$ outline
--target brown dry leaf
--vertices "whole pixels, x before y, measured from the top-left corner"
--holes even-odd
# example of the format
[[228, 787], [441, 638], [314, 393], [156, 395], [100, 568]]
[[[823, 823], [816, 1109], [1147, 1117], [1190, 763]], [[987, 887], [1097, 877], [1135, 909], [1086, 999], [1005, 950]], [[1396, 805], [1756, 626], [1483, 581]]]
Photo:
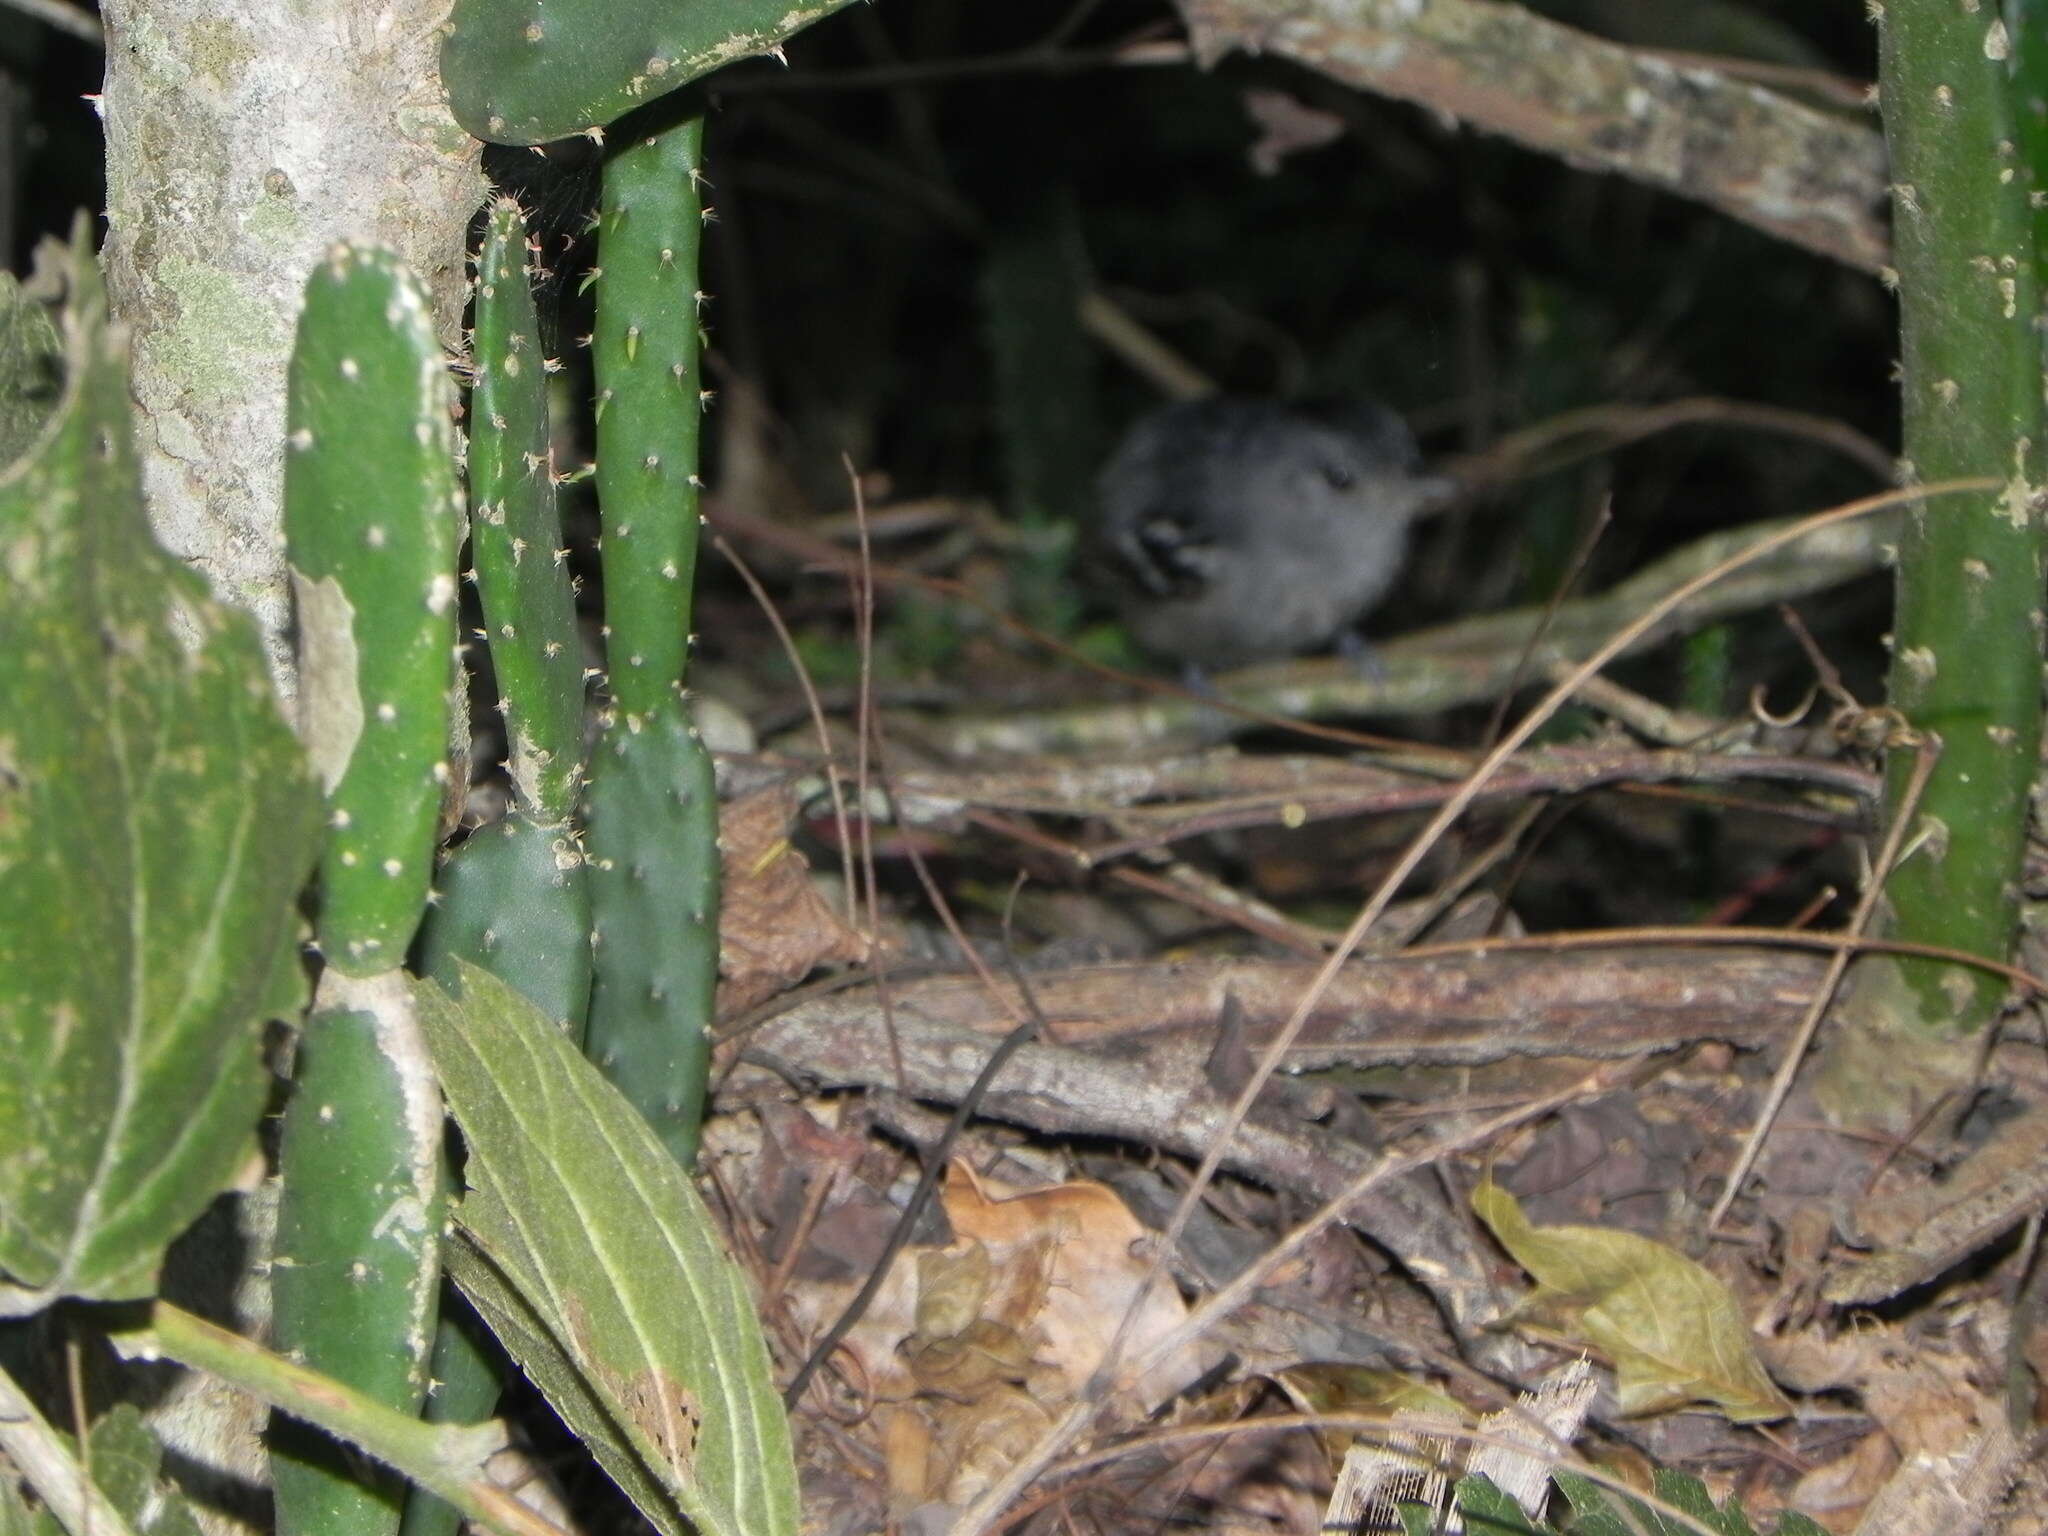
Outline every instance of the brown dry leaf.
[[909, 1344], [906, 1351], [911, 1372], [925, 1392], [962, 1403], [973, 1403], [998, 1390], [1027, 1383], [1034, 1373], [1030, 1347], [1018, 1333], [996, 1322], [984, 1319], [975, 1321], [958, 1334]]
[[969, 1405], [940, 1401], [919, 1405], [933, 1428], [933, 1437], [927, 1475], [928, 1484], [944, 1502], [960, 1507], [970, 1503], [1008, 1471], [1054, 1423], [1054, 1415], [1028, 1391], [1008, 1386], [991, 1392]]
[[1864, 1405], [1891, 1437], [1904, 1456], [1954, 1457], [1966, 1453], [1987, 1427], [2003, 1417], [2003, 1406], [1971, 1384], [1974, 1363], [1936, 1349], [1923, 1339], [1909, 1356], [1902, 1354], [1860, 1386]]
[[[1053, 1422], [1095, 1371], [1110, 1337], [1146, 1272], [1150, 1235], [1111, 1189], [1082, 1181], [1021, 1193], [976, 1175], [968, 1164], [953, 1163], [941, 1196], [955, 1236], [950, 1245], [913, 1247], [899, 1254], [866, 1312], [841, 1345], [837, 1364], [859, 1395], [875, 1403], [893, 1510], [970, 1502]], [[801, 1266], [787, 1293], [791, 1322], [807, 1334], [822, 1331], [841, 1311], [865, 1277], [825, 1283], [803, 1279]], [[1141, 1308], [1126, 1348], [1135, 1355], [1184, 1320], [1187, 1309], [1169, 1282]], [[1141, 1383], [1128, 1417], [1156, 1406], [1198, 1377], [1210, 1360], [1192, 1356], [1156, 1367]]]
[[795, 798], [788, 786], [771, 786], [729, 803], [721, 811], [722, 887], [720, 908], [721, 978], [717, 1008], [722, 1016], [748, 1008], [795, 984], [821, 965], [858, 963], [868, 956], [868, 944], [824, 900], [810, 882], [808, 864], [788, 840], [798, 812]]
[[[1090, 1378], [1150, 1268], [1151, 1235], [1108, 1186], [1085, 1180], [1017, 1194], [978, 1178], [965, 1164], [955, 1163], [942, 1198], [956, 1234], [985, 1244], [997, 1281], [985, 1315], [1040, 1339], [1033, 1358], [1059, 1375], [1059, 1397], [1071, 1397]], [[1125, 1347], [1126, 1359], [1140, 1354], [1186, 1319], [1186, 1306], [1169, 1282], [1154, 1288], [1134, 1319]], [[1137, 1394], [1148, 1412], [1203, 1374], [1207, 1361], [1187, 1358], [1162, 1362], [1141, 1381]]]
[[[1146, 1271], [1149, 1234], [1113, 1191], [1082, 1181], [1019, 1194], [954, 1162], [941, 1196], [956, 1237], [950, 1245], [909, 1248], [899, 1255], [867, 1311], [841, 1345], [841, 1368], [866, 1396], [887, 1405], [884, 1452], [895, 1506], [970, 1500], [1051, 1422], [1090, 1378]], [[822, 1329], [845, 1305], [862, 1277], [835, 1284], [793, 1283], [789, 1293], [792, 1320], [808, 1332]], [[1137, 1354], [1185, 1319], [1187, 1309], [1169, 1282], [1141, 1309], [1126, 1349]], [[1133, 1413], [1154, 1407], [1194, 1380], [1209, 1363], [1206, 1356], [1166, 1362], [1142, 1380]]]
[[1880, 1432], [1863, 1436], [1846, 1453], [1801, 1475], [1785, 1501], [1785, 1506], [1808, 1516], [1832, 1532], [1853, 1532], [1862, 1509], [1890, 1477], [1900, 1460], [1889, 1438]]
[[1972, 1384], [1976, 1366], [1964, 1355], [1942, 1350], [1924, 1338], [1911, 1337], [1901, 1326], [1867, 1324], [1857, 1331], [1828, 1338], [1815, 1331], [1759, 1342], [1775, 1376], [1804, 1393], [1847, 1390], [1856, 1393], [1902, 1455], [1952, 1456], [1964, 1453], [2004, 1410]]
[[891, 1493], [891, 1510], [899, 1517], [931, 1497], [930, 1463], [933, 1456], [933, 1433], [928, 1420], [914, 1406], [882, 1406], [878, 1411], [881, 1425], [885, 1464]]

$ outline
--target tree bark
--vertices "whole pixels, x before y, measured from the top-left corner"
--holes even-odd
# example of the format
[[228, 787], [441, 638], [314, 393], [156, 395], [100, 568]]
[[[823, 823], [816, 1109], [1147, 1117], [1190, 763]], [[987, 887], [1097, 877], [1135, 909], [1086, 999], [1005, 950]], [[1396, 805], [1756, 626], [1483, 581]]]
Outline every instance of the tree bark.
[[218, 595], [257, 614], [282, 691], [292, 693], [280, 515], [286, 361], [306, 276], [324, 251], [339, 239], [388, 244], [430, 285], [444, 343], [457, 342], [463, 298], [465, 228], [482, 195], [476, 146], [448, 115], [435, 56], [449, 0], [347, 0], [339, 5], [232, 0], [106, 0], [107, 72], [104, 92], [109, 226], [103, 257], [116, 314], [131, 327], [146, 490], [159, 539], [207, 575]]
[[[152, 521], [160, 541], [207, 576], [218, 596], [257, 615], [281, 694], [294, 694], [281, 521], [286, 369], [307, 275], [335, 241], [376, 242], [393, 248], [430, 286], [442, 343], [457, 346], [464, 304], [466, 228], [483, 195], [477, 145], [455, 125], [442, 96], [435, 59], [447, 0], [104, 0], [108, 227], [102, 258], [116, 315], [131, 328], [138, 440]], [[206, 1378], [185, 1374], [150, 1414], [154, 1427], [179, 1452], [180, 1480], [203, 1499], [198, 1512], [211, 1533], [260, 1530], [266, 1505], [262, 1406]], [[251, 1336], [263, 1337], [270, 1309], [263, 1269], [275, 1207], [270, 1185], [255, 1195], [225, 1198], [171, 1255], [164, 1283], [183, 1304]]]

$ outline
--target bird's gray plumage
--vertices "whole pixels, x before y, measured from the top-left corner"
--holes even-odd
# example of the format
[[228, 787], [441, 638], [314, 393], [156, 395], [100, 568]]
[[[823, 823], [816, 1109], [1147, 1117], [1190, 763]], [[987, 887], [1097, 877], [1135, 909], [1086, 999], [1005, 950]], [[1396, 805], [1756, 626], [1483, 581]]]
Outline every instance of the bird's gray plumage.
[[1421, 476], [1415, 440], [1398, 415], [1365, 401], [1309, 409], [1250, 399], [1210, 398], [1164, 407], [1135, 424], [1098, 476], [1098, 533], [1122, 576], [1120, 598], [1125, 621], [1139, 644], [1157, 655], [1209, 670], [1295, 655], [1324, 647], [1364, 616], [1392, 586], [1405, 555], [1407, 527], [1417, 512], [1448, 495], [1448, 483]]

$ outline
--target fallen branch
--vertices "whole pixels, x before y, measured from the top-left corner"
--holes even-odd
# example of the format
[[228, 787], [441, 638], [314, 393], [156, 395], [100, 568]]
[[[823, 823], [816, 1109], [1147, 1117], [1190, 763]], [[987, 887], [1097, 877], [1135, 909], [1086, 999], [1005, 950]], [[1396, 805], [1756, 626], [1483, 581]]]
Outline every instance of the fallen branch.
[[1598, 38], [1497, 0], [1178, 0], [1200, 60], [1209, 64], [1231, 51], [1281, 55], [1355, 87], [1417, 104], [1579, 166], [1612, 171], [1711, 206], [1778, 237], [1863, 271], [1878, 272], [1887, 260], [1888, 240], [1878, 212], [1885, 199], [1886, 154], [1877, 130], [1703, 65], [1686, 65]]
[[[1807, 953], [1702, 954], [1677, 948], [1632, 952], [1627, 966], [1592, 966], [1527, 954], [1384, 961], [1345, 967], [1319, 1002], [1288, 1058], [1293, 1067], [1477, 1064], [1515, 1057], [1631, 1058], [1709, 1039], [1757, 1047], [1793, 1028], [1825, 962]], [[1048, 1134], [1107, 1136], [1194, 1157], [1207, 1150], [1228, 1122], [1232, 1092], [1212, 1085], [1211, 1054], [1227, 1006], [1242, 1020], [1244, 1048], [1254, 1056], [1292, 1012], [1316, 966], [1298, 961], [1225, 960], [1084, 967], [1033, 977], [1033, 993], [1056, 1037], [1018, 1048], [982, 1101], [982, 1114]], [[816, 997], [769, 1021], [743, 1043], [747, 1062], [812, 1089], [889, 1089], [928, 1101], [960, 1103], [993, 1045], [1028, 1015], [1011, 982], [995, 997], [981, 977], [950, 975], [890, 982], [888, 1018], [872, 984]], [[1461, 1326], [1490, 1322], [1489, 1261], [1434, 1182], [1420, 1174], [1387, 1179], [1362, 1196], [1351, 1220], [1432, 1287]], [[1315, 1090], [1282, 1080], [1230, 1142], [1224, 1166], [1269, 1188], [1324, 1202], [1352, 1185], [1383, 1155], [1320, 1125]]]
[[[919, 721], [918, 739], [956, 759], [1118, 751], [1221, 738], [1279, 718], [1311, 721], [1432, 712], [1495, 697], [1519, 672], [1535, 676], [1561, 662], [1579, 662], [1630, 621], [1739, 552], [1783, 535], [1791, 522], [1768, 522], [1711, 534], [1686, 545], [1597, 596], [1561, 604], [1552, 612], [1532, 607], [1485, 615], [1386, 641], [1377, 648], [1370, 675], [1343, 659], [1280, 663], [1218, 677], [1213, 701], [1179, 689], [1162, 689], [1139, 701]], [[1889, 513], [1820, 526], [1676, 604], [1623, 650], [1629, 655], [1731, 616], [1822, 590], [1876, 570], [1898, 536], [1898, 515]], [[1543, 628], [1532, 651], [1528, 640]]]

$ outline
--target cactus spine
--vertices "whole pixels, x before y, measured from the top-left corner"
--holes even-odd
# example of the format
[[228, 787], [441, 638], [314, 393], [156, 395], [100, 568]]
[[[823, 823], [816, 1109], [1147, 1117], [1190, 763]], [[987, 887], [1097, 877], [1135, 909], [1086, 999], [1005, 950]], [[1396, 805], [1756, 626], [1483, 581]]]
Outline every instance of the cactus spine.
[[[303, 1035], [282, 1137], [280, 1210], [273, 1278], [276, 1338], [281, 1349], [401, 1410], [418, 1411], [435, 1320], [441, 1214], [441, 1104], [400, 965], [425, 904], [446, 767], [443, 754], [456, 612], [455, 561], [463, 516], [456, 485], [451, 388], [421, 286], [388, 252], [339, 246], [310, 279], [290, 370], [284, 522], [301, 634], [302, 735], [328, 793], [329, 833], [322, 861], [318, 938], [328, 965]], [[280, 1422], [272, 1443], [280, 1533], [394, 1531], [402, 1488], [394, 1479], [353, 1468], [336, 1445], [294, 1422]]]
[[701, 118], [639, 132], [607, 160], [603, 182], [594, 356], [608, 666], [613, 706], [595, 756], [585, 800], [596, 973], [586, 1049], [687, 1167], [694, 1154], [709, 1054], [709, 1025], [717, 968], [717, 810], [711, 763], [683, 704], [698, 523], [699, 321], [698, 258], [701, 230]]

